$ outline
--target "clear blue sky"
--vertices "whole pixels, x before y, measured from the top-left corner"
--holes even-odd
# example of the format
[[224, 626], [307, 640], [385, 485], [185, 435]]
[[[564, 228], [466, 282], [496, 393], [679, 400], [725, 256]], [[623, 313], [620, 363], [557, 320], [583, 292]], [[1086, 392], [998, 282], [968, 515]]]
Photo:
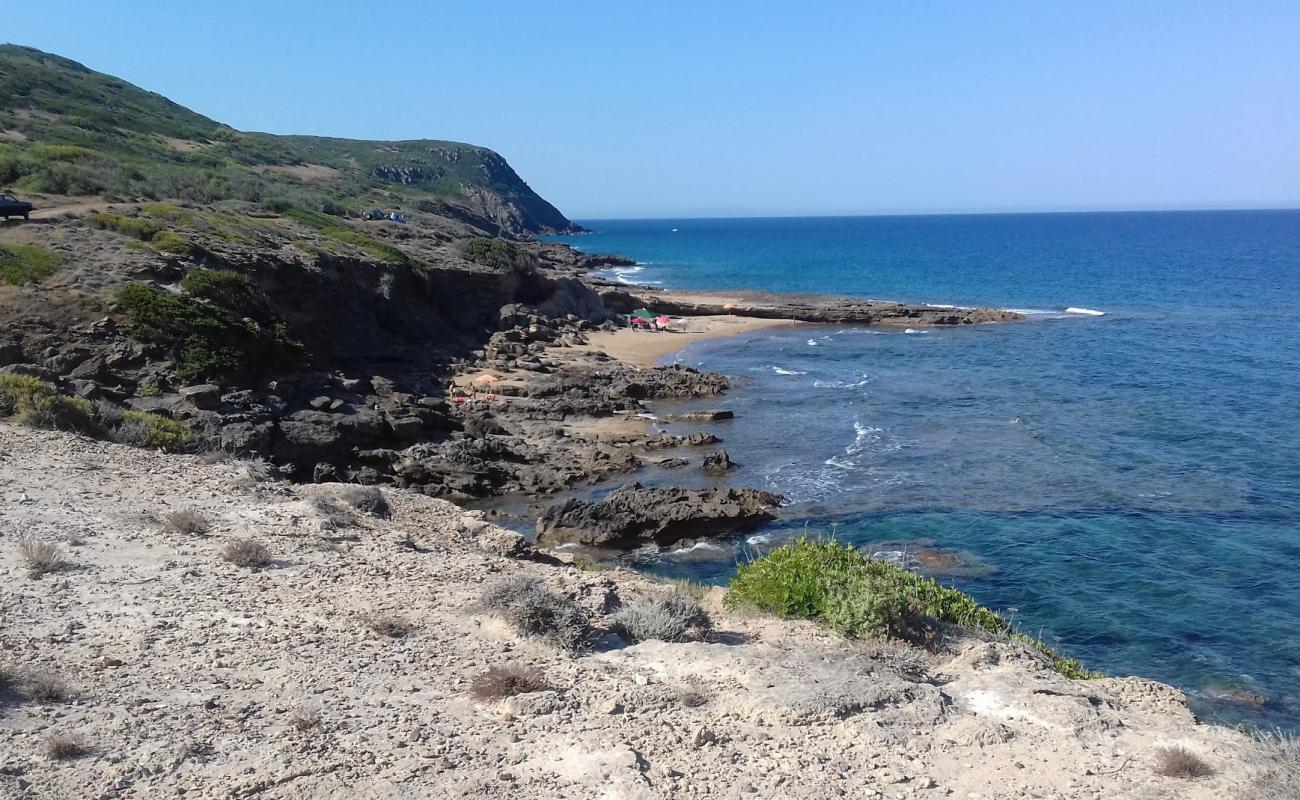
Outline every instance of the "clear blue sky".
[[367, 138], [444, 138], [489, 146], [504, 154], [530, 184], [573, 218], [951, 211], [1300, 206], [1300, 2], [792, 2], [518, 3], [369, 0], [306, 2], [29, 1], [9, 3], [0, 19], [0, 38], [59, 53], [148, 88], [240, 129]]

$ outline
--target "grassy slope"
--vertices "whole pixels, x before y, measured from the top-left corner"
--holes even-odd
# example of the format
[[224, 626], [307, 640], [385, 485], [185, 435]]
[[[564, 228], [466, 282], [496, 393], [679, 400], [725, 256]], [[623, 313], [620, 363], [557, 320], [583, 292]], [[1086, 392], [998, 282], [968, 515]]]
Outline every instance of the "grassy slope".
[[[486, 190], [518, 209], [526, 230], [561, 229], [570, 225], [561, 213], [530, 189], [500, 155], [487, 149], [454, 142], [427, 140], [385, 142], [240, 132], [147, 91], [64, 58], [17, 45], [0, 45], [0, 184], [20, 190], [61, 194], [96, 194], [129, 199], [177, 198], [203, 203], [234, 199], [281, 207], [315, 208], [327, 201], [356, 211], [395, 192], [411, 204], [436, 197], [456, 201], [473, 191]], [[310, 164], [330, 167], [304, 180], [276, 169]]]

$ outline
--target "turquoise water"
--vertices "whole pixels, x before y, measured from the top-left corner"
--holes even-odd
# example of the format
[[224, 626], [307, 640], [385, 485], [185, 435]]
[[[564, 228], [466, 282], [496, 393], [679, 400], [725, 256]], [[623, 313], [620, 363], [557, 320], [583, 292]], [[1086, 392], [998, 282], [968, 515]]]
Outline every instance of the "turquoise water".
[[[807, 326], [694, 345], [677, 358], [736, 378], [726, 403], [738, 417], [719, 432], [741, 467], [725, 480], [772, 489], [790, 497], [785, 523], [742, 545], [759, 551], [810, 526], [856, 543], [927, 539], [980, 566], [968, 576], [943, 578], [1104, 672], [1147, 675], [1184, 687], [1207, 717], [1295, 728], [1300, 718], [1300, 235], [1300, 211], [709, 220], [583, 221], [596, 233], [564, 239], [585, 250], [627, 254], [643, 264], [610, 276], [686, 289], [743, 288], [821, 292], [939, 304], [989, 305], [1030, 311], [1029, 324], [911, 332]], [[736, 549], [697, 547], [647, 564], [657, 572], [722, 582], [735, 567]], [[1220, 686], [1267, 696], [1260, 709], [1220, 701]], [[704, 483], [698, 472], [645, 478]], [[1104, 316], [1067, 313], [1067, 307], [1104, 311]]]

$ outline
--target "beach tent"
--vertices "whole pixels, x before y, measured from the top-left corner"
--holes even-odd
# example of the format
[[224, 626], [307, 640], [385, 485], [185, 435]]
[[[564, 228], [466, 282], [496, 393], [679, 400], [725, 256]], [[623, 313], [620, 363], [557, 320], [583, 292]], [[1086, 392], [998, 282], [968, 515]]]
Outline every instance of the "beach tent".
[[654, 321], [658, 315], [654, 312], [646, 308], [642, 308], [632, 312], [629, 316], [633, 319], [640, 319], [644, 321]]

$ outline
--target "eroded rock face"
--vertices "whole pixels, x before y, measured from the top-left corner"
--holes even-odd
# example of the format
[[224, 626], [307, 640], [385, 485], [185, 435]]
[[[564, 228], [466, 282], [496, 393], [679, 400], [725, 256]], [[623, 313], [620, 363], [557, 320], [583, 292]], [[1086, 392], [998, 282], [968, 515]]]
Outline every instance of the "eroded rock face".
[[630, 548], [651, 542], [663, 547], [682, 540], [744, 531], [775, 518], [774, 509], [785, 500], [779, 495], [754, 489], [691, 490], [679, 487], [649, 488], [634, 483], [625, 485], [597, 503], [572, 499], [548, 508], [536, 524], [537, 542], [548, 544], [575, 543], [596, 546]]

